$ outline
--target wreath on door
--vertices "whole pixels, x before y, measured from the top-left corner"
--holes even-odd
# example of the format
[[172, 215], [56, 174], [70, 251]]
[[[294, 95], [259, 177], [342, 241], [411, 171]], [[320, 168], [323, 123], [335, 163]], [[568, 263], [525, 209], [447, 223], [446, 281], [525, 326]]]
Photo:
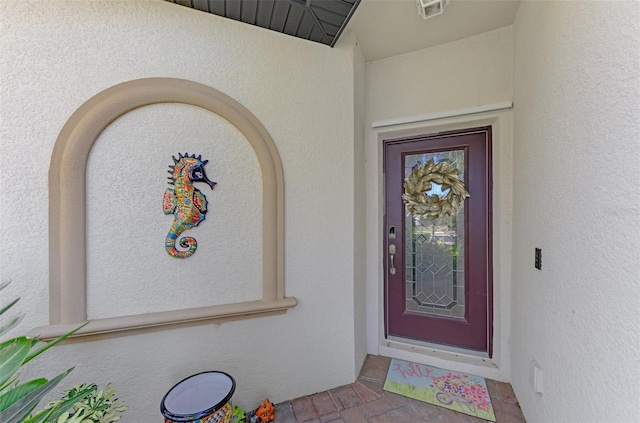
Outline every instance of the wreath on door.
[[[412, 212], [414, 216], [425, 217], [432, 220], [447, 216], [454, 217], [466, 198], [471, 197], [459, 176], [459, 170], [446, 161], [442, 161], [436, 164], [431, 158], [427, 163], [414, 169], [410, 175], [404, 181], [404, 191], [402, 198], [408, 212]], [[432, 183], [440, 184], [443, 192], [448, 191], [443, 197], [436, 194], [429, 195], [425, 194], [432, 190]]]

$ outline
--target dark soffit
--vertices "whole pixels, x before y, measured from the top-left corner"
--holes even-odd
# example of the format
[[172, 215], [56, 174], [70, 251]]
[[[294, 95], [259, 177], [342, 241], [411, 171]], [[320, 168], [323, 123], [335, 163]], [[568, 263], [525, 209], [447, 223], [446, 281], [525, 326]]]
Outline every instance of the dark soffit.
[[191, 8], [282, 33], [304, 39], [328, 45], [333, 47], [361, 0], [165, 0], [167, 1]]

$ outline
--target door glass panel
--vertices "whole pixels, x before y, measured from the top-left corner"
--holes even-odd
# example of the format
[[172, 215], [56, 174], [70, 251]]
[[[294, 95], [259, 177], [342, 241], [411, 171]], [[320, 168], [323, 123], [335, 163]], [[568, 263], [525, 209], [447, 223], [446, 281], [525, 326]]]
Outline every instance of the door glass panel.
[[[465, 319], [465, 295], [464, 242], [464, 203], [455, 217], [447, 216], [434, 220], [416, 216], [407, 211], [405, 219], [405, 244], [406, 248], [405, 263], [405, 310], [421, 314], [443, 316], [459, 319]], [[464, 150], [448, 151], [409, 155], [405, 156], [405, 179], [414, 170], [432, 160], [436, 163], [446, 160], [460, 171], [460, 179], [465, 182], [464, 167]], [[447, 191], [443, 193], [440, 185], [432, 183], [432, 189], [426, 194], [444, 196]]]

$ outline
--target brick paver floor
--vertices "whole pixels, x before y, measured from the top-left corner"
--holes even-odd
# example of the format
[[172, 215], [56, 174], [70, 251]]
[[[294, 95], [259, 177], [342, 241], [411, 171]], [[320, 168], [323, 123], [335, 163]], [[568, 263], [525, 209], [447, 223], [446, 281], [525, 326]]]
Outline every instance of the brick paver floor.
[[[484, 420], [384, 391], [383, 386], [390, 363], [390, 358], [368, 355], [358, 379], [355, 383], [312, 395], [298, 398], [276, 405], [276, 423], [410, 423], [433, 422], [470, 423], [487, 423]], [[487, 385], [496, 417], [497, 423], [525, 423], [524, 418], [510, 384], [486, 379]]]

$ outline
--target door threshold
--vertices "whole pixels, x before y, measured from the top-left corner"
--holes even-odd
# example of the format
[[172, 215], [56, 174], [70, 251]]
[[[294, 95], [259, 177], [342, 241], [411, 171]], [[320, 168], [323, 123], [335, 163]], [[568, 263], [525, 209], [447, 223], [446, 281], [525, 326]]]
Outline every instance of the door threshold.
[[485, 358], [490, 359], [486, 352], [466, 349], [459, 347], [452, 346], [441, 344], [431, 343], [429, 342], [393, 336], [388, 336], [387, 340], [394, 343], [397, 343], [420, 347], [430, 350], [437, 351], [448, 352], [461, 355]]
[[378, 351], [379, 355], [449, 370], [461, 372], [501, 381], [508, 379], [505, 372], [499, 368], [496, 362], [485, 353], [436, 344], [432, 344], [401, 338], [389, 337], [379, 347]]

